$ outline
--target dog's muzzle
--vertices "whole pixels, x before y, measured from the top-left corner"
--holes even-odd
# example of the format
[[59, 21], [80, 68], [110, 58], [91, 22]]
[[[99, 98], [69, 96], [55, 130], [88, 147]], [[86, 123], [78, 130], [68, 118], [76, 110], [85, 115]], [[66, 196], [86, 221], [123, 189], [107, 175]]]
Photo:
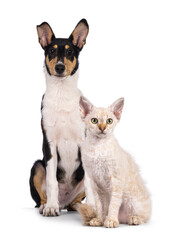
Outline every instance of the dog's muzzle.
[[65, 69], [65, 65], [63, 64], [56, 64], [55, 69], [56, 73], [59, 74], [59, 75], [64, 73]]

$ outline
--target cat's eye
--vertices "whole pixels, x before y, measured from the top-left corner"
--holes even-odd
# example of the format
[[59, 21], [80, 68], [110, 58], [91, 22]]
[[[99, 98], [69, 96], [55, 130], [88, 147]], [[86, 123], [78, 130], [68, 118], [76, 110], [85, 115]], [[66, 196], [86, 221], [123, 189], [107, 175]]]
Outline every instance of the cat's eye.
[[97, 124], [98, 123], [98, 119], [96, 118], [92, 118], [91, 121], [93, 124]]
[[107, 120], [107, 124], [112, 124], [113, 123], [113, 119], [109, 118]]

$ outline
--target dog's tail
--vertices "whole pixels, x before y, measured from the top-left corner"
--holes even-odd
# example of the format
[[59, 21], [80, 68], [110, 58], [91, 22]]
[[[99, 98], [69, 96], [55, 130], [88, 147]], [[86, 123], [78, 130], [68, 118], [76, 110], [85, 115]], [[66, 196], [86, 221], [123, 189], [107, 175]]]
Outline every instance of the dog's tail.
[[91, 206], [87, 204], [76, 204], [76, 209], [80, 214], [82, 218], [83, 222], [83, 225], [87, 225], [86, 226], [90, 225], [91, 218], [92, 219], [96, 217], [96, 213], [92, 206]]

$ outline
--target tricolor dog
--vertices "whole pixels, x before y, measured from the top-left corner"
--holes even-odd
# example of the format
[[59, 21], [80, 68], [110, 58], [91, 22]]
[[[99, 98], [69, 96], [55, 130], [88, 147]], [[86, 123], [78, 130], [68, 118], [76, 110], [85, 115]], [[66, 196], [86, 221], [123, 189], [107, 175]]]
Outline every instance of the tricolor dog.
[[89, 29], [87, 21], [83, 18], [77, 25], [69, 38], [56, 38], [49, 24], [45, 22], [37, 26], [37, 31], [40, 43], [45, 52], [45, 66], [44, 66], [46, 81], [46, 90], [42, 100], [41, 110], [42, 114], [42, 118], [41, 122], [43, 137], [43, 159], [35, 162], [31, 170], [30, 183], [30, 188], [32, 197], [36, 203], [36, 207], [39, 207], [39, 211], [45, 216], [55, 216], [60, 214], [60, 210], [66, 208], [71, 209], [75, 208], [76, 203], [80, 203], [85, 196], [84, 189], [84, 172], [81, 160], [81, 143], [84, 137], [85, 131], [84, 125], [80, 117], [79, 104], [81, 93], [77, 86], [79, 62], [78, 61], [79, 54], [85, 44]]

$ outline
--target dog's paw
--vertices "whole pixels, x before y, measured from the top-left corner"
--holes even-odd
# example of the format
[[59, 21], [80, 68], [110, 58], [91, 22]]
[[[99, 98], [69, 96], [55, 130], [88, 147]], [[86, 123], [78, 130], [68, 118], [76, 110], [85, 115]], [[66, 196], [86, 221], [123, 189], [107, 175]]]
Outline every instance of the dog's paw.
[[119, 226], [119, 222], [117, 220], [107, 217], [106, 218], [104, 222], [104, 227], [109, 228], [117, 228]]
[[43, 216], [59, 216], [60, 215], [59, 206], [50, 206], [46, 204], [43, 210]]
[[43, 214], [43, 211], [45, 207], [45, 204], [42, 204], [39, 208], [39, 213], [42, 214]]
[[131, 225], [139, 225], [144, 223], [143, 219], [141, 217], [137, 216], [130, 216], [128, 220], [128, 224]]
[[89, 225], [92, 226], [102, 226], [103, 225], [102, 221], [98, 218], [94, 218], [90, 220]]

